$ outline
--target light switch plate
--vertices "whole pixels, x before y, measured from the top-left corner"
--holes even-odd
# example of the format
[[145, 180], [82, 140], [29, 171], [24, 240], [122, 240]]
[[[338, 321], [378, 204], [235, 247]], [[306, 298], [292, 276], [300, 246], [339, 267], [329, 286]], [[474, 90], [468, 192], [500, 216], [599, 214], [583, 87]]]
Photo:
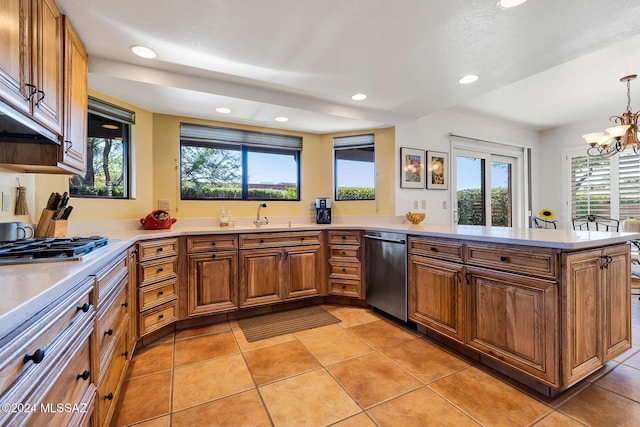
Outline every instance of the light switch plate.
[[158, 202], [158, 209], [161, 210], [171, 210], [171, 203], [169, 199], [159, 199]]
[[7, 212], [11, 209], [9, 208], [10, 202], [10, 194], [8, 193], [2, 192], [2, 210], [3, 212]]

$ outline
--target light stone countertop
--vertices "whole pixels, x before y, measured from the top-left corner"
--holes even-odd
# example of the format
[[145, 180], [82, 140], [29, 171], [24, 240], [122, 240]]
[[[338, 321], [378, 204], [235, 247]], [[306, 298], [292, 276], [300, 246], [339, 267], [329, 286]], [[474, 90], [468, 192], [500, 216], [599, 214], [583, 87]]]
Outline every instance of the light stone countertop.
[[[122, 229], [103, 227], [106, 231], [101, 231], [100, 226], [86, 224], [73, 230], [74, 235], [88, 235], [97, 234], [109, 237], [109, 243], [103, 248], [88, 254], [78, 261], [53, 262], [17, 265], [0, 265], [0, 339], [9, 333], [87, 277], [98, 270], [137, 241], [191, 235], [342, 229], [357, 229], [396, 232], [417, 235], [499, 244], [509, 244], [570, 250], [594, 248], [640, 238], [640, 233], [616, 233], [562, 230], [533, 229], [427, 224], [414, 225], [385, 218], [378, 223], [369, 219], [359, 222], [338, 222], [328, 225], [289, 221], [273, 223], [257, 228], [252, 223], [244, 224], [236, 223], [235, 227], [220, 227], [215, 221], [191, 220], [185, 219], [177, 223], [169, 230], [146, 231], [140, 228]], [[84, 228], [90, 232], [78, 233]], [[136, 223], [129, 221], [128, 226]]]

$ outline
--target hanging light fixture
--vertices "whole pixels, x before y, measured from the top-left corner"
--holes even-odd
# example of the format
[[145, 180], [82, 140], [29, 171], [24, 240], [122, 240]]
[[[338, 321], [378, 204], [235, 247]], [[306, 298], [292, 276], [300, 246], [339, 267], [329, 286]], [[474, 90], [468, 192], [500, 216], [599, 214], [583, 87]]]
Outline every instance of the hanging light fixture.
[[604, 132], [589, 133], [582, 136], [590, 146], [586, 153], [591, 156], [611, 156], [628, 148], [632, 147], [636, 155], [640, 155], [640, 143], [638, 139], [638, 119], [640, 112], [633, 113], [631, 109], [630, 86], [630, 82], [635, 79], [638, 75], [628, 75], [619, 80], [627, 83], [627, 109], [621, 116], [613, 116], [608, 119], [618, 125], [606, 128]]

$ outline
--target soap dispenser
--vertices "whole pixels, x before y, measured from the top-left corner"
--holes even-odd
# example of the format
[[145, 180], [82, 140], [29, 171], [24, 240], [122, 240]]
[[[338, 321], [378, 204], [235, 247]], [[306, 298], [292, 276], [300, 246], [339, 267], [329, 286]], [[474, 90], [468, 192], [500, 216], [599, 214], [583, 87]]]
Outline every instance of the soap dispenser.
[[220, 226], [223, 227], [228, 226], [228, 217], [225, 211], [224, 206], [222, 209], [220, 220]]

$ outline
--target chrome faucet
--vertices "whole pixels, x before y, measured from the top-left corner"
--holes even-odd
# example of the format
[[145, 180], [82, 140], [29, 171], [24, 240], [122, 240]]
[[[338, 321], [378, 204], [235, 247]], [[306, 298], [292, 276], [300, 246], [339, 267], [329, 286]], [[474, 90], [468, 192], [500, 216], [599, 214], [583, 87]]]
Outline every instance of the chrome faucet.
[[261, 208], [265, 208], [267, 207], [266, 203], [260, 203], [258, 207], [257, 212], [256, 221], [255, 219], [254, 224], [256, 227], [260, 227], [261, 225], [265, 225], [269, 223], [268, 219], [265, 215], [264, 219], [260, 219], [260, 212]]

